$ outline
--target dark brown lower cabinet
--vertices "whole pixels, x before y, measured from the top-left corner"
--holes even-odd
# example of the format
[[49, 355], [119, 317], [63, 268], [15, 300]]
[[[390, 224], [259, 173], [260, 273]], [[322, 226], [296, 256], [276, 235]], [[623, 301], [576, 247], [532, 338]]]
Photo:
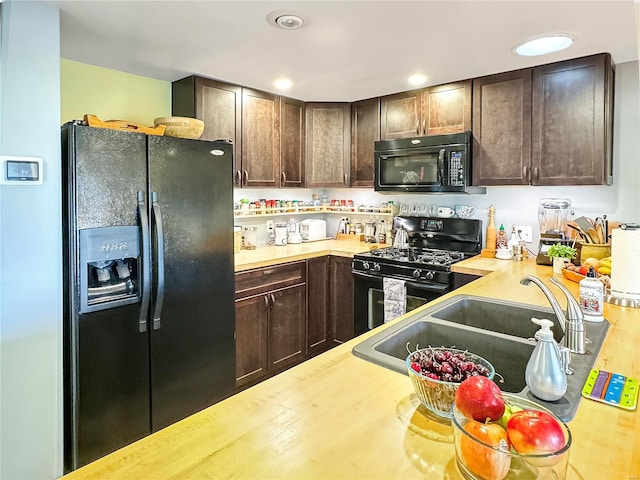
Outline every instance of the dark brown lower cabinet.
[[329, 275], [330, 257], [328, 256], [314, 258], [307, 260], [308, 281], [307, 282], [307, 356], [313, 356], [328, 349], [330, 344], [329, 339], [329, 300], [330, 296], [329, 287]]
[[306, 325], [306, 261], [299, 261], [265, 268], [261, 268], [239, 273], [235, 276], [236, 288], [236, 387], [241, 388], [258, 382], [305, 359]]
[[354, 334], [353, 311], [353, 280], [351, 270], [352, 259], [347, 257], [323, 256], [302, 261], [247, 271], [236, 274], [236, 388], [244, 388], [267, 378], [309, 358], [353, 338]]
[[335, 346], [354, 338], [353, 294], [352, 259], [347, 257], [330, 256], [330, 310], [329, 314], [330, 318], [330, 346]]

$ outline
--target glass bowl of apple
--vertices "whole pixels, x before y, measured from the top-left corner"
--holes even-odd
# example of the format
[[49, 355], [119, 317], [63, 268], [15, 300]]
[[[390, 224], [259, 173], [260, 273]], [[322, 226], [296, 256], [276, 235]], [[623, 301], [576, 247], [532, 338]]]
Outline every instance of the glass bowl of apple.
[[472, 353], [458, 349], [442, 347], [430, 347], [415, 350], [408, 355], [406, 361], [408, 374], [417, 395], [423, 405], [429, 410], [440, 417], [451, 418], [451, 409], [455, 399], [456, 391], [461, 382], [470, 377], [477, 376], [492, 379], [496, 373], [492, 364], [485, 359]]
[[[565, 423], [546, 408], [528, 399], [501, 392], [497, 386], [474, 385], [472, 380], [469, 385], [462, 384], [458, 390], [452, 412], [452, 424], [457, 464], [463, 477], [472, 480], [535, 479], [565, 480], [572, 440], [570, 431]], [[503, 409], [496, 408], [496, 398], [503, 398]], [[490, 399], [485, 404], [483, 398]], [[487, 409], [482, 405], [491, 405]]]

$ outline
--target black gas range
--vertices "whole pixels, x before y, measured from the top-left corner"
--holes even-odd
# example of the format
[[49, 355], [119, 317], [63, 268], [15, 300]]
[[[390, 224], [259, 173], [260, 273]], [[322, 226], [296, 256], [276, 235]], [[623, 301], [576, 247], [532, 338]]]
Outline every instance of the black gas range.
[[407, 240], [396, 245], [354, 255], [352, 270], [354, 278], [354, 314], [357, 334], [361, 333], [384, 323], [384, 299], [383, 284], [385, 278], [390, 278], [403, 282], [406, 295], [406, 311], [409, 311], [442, 295], [472, 279], [451, 271], [452, 264], [479, 254], [482, 243], [481, 220], [450, 218], [416, 217], [406, 217], [394, 217], [393, 228], [395, 238], [402, 236]]

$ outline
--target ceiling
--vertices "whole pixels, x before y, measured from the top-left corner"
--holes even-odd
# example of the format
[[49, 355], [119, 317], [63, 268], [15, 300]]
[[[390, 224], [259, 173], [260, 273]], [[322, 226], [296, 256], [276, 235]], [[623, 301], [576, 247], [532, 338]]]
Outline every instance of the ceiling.
[[[85, 63], [168, 81], [195, 74], [275, 93], [273, 81], [281, 76], [290, 78], [294, 85], [282, 95], [306, 101], [353, 101], [413, 89], [406, 79], [418, 71], [428, 77], [426, 85], [433, 85], [603, 52], [611, 52], [615, 63], [638, 60], [637, 6], [633, 0], [507, 1], [462, 0], [436, 1], [214, 1], [192, 1], [184, 0], [144, 1], [50, 0], [61, 9], [61, 57]], [[517, 43], [546, 33], [571, 33], [577, 37], [575, 44], [565, 51], [541, 57], [518, 57], [510, 50]], [[269, 24], [266, 17], [273, 11], [293, 12], [305, 17], [306, 25], [298, 30], [281, 30]]]

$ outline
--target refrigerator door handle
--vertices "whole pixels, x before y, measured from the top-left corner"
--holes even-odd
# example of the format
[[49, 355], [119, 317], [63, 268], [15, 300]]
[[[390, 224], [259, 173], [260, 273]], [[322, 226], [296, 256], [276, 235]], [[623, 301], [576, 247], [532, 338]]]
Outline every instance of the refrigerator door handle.
[[157, 290], [153, 313], [153, 330], [159, 330], [161, 326], [161, 317], [164, 295], [165, 286], [164, 263], [164, 245], [163, 226], [161, 210], [159, 205], [157, 192], [152, 192], [152, 218], [154, 225], [154, 229], [156, 237], [157, 253], [157, 261], [156, 265], [157, 279]]
[[149, 256], [150, 252], [149, 243], [149, 225], [145, 197], [145, 192], [139, 190], [137, 193], [138, 209], [142, 239], [141, 265], [142, 289], [141, 305], [138, 325], [139, 333], [145, 333], [147, 330], [147, 318], [149, 306], [150, 294], [150, 269]]

